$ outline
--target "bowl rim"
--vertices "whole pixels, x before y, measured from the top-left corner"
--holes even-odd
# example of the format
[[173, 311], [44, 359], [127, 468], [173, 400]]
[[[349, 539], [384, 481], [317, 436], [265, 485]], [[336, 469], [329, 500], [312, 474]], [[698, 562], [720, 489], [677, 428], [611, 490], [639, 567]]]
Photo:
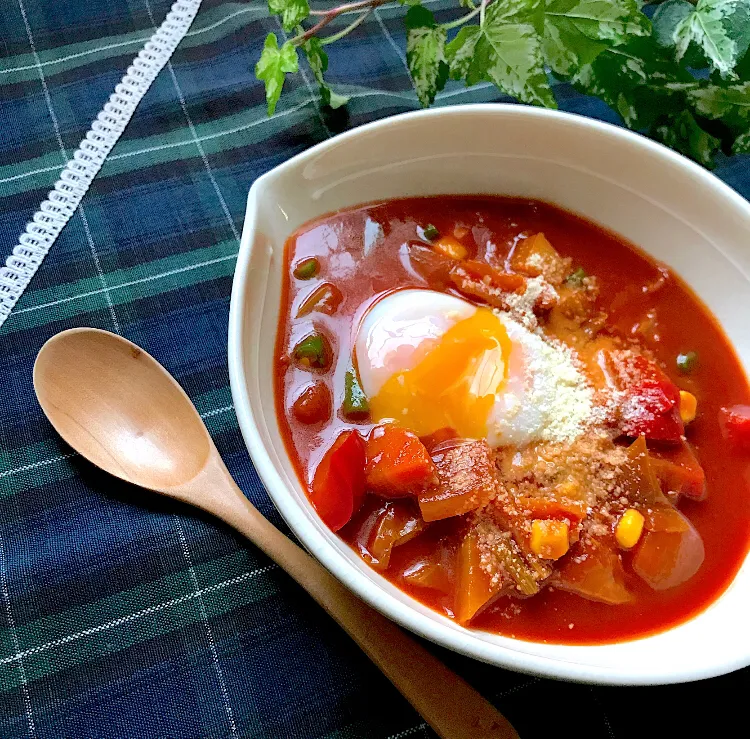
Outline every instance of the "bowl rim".
[[[439, 645], [480, 661], [527, 674], [576, 682], [607, 685], [653, 685], [681, 683], [722, 675], [750, 664], [750, 653], [736, 656], [734, 660], [702, 667], [698, 666], [675, 673], [666, 662], [647, 672], [615, 666], [597, 666], [518, 651], [472, 637], [470, 629], [462, 631], [424, 616], [411, 606], [401, 602], [366, 577], [342, 557], [308, 521], [302, 509], [286, 491], [286, 485], [276, 470], [263, 441], [251, 405], [247, 388], [243, 338], [246, 325], [244, 308], [255, 227], [255, 210], [253, 203], [268, 181], [300, 167], [343, 142], [364, 136], [373, 131], [429, 118], [485, 114], [526, 118], [545, 118], [591, 130], [640, 149], [647, 155], [670, 161], [699, 182], [700, 186], [711, 189], [750, 216], [750, 203], [719, 178], [685, 157], [660, 144], [619, 126], [577, 114], [510, 103], [483, 103], [408, 112], [368, 123], [332, 137], [290, 158], [257, 178], [249, 191], [247, 212], [232, 286], [228, 332], [228, 362], [232, 397], [241, 432], [257, 473], [276, 508], [304, 547], [347, 587], [368, 604], [403, 627]], [[575, 648], [600, 649], [637, 640], [596, 645], [558, 645]], [[638, 639], [648, 639], [658, 634], [649, 634]], [[713, 603], [725, 596], [726, 589]]]

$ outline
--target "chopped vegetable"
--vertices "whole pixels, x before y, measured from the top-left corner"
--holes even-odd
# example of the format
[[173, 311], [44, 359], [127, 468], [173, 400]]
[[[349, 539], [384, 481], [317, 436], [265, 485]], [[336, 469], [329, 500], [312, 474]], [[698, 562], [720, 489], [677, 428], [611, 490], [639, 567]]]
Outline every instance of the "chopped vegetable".
[[503, 579], [499, 577], [493, 578], [481, 565], [481, 554], [479, 546], [479, 538], [476, 529], [471, 529], [463, 539], [459, 548], [457, 566], [456, 601], [455, 610], [458, 623], [467, 624], [500, 590], [503, 584]]
[[315, 257], [311, 257], [302, 260], [296, 265], [293, 271], [294, 277], [301, 280], [311, 279], [317, 275], [320, 269], [319, 261]]
[[307, 336], [298, 343], [294, 349], [294, 358], [301, 367], [314, 369], [329, 369], [332, 363], [332, 351], [330, 343], [326, 337], [320, 333], [316, 332]]
[[366, 449], [367, 460], [366, 473], [366, 485], [369, 490], [385, 497], [398, 497], [406, 495], [414, 495], [437, 481], [435, 466], [427, 450], [417, 436], [403, 428], [389, 424], [375, 427], [368, 438]]
[[680, 392], [659, 366], [642, 355], [623, 350], [613, 350], [604, 353], [610, 378], [622, 399], [619, 405], [619, 430], [627, 436], [636, 437], [642, 434], [649, 440], [679, 442], [684, 432], [684, 427], [679, 412]]
[[455, 261], [430, 247], [417, 243], [411, 243], [407, 245], [408, 267], [413, 274], [425, 281], [430, 288], [437, 289], [445, 289], [451, 282], [451, 271], [455, 265]]
[[426, 526], [413, 503], [404, 499], [380, 504], [368, 515], [357, 536], [357, 543], [361, 556], [374, 568], [384, 570], [388, 568], [393, 548], [409, 541], [421, 533]]
[[684, 439], [679, 446], [658, 449], [649, 451], [649, 460], [650, 466], [659, 481], [663, 494], [672, 493], [686, 496], [697, 501], [704, 500], [706, 496], [706, 480], [704, 471], [689, 444]]
[[690, 352], [677, 354], [676, 365], [679, 371], [685, 374], [692, 373], [697, 368], [698, 360], [698, 354], [694, 351], [688, 351]]
[[569, 273], [570, 267], [570, 259], [561, 257], [557, 250], [552, 246], [543, 233], [537, 233], [518, 242], [512, 252], [509, 265], [516, 271], [532, 277], [542, 277], [553, 285], [560, 285]]
[[719, 420], [723, 436], [731, 443], [734, 448], [744, 451], [750, 451], [750, 405], [734, 405], [734, 406], [722, 408], [720, 411]]
[[628, 459], [621, 469], [619, 485], [623, 495], [633, 504], [638, 504], [645, 507], [661, 505], [670, 506], [669, 501], [663, 494], [658, 480], [652, 467], [650, 457], [644, 436], [640, 436], [628, 447], [627, 454]]
[[532, 552], [543, 559], [557, 560], [568, 552], [569, 544], [569, 525], [565, 522], [553, 519], [539, 519], [532, 521], [531, 541], [530, 545]]
[[330, 419], [332, 403], [330, 389], [322, 382], [317, 382], [306, 387], [294, 402], [292, 409], [295, 417], [302, 423], [309, 425], [323, 422]]
[[436, 227], [432, 224], [429, 224], [423, 228], [423, 235], [425, 239], [429, 241], [433, 241], [439, 237], [440, 233]]
[[679, 390], [680, 399], [679, 408], [680, 416], [684, 424], [690, 423], [695, 419], [697, 411], [697, 399], [693, 394], [687, 391]]
[[456, 239], [460, 241], [466, 237], [469, 234], [470, 230], [469, 228], [463, 225], [455, 225], [453, 231], [453, 235]]
[[420, 439], [427, 449], [430, 454], [432, 454], [433, 450], [440, 445], [445, 442], [457, 439], [459, 436], [455, 430], [451, 428], [445, 427], [434, 432], [426, 436], [420, 437]]
[[442, 543], [437, 549], [432, 548], [428, 552], [417, 557], [403, 572], [403, 580], [409, 584], [438, 591], [447, 595], [453, 595], [455, 586], [456, 551], [446, 543]]
[[642, 514], [635, 509], [630, 508], [625, 511], [618, 522], [615, 529], [615, 537], [619, 546], [624, 549], [631, 549], [637, 544], [643, 531], [644, 523], [644, 518]]
[[343, 300], [343, 296], [339, 288], [331, 283], [323, 283], [314, 289], [302, 303], [297, 312], [297, 319], [313, 312], [319, 312], [327, 315], [331, 315], [335, 314]]
[[586, 503], [570, 500], [555, 500], [544, 497], [535, 497], [531, 498], [517, 497], [514, 504], [523, 511], [527, 511], [533, 519], [567, 519], [572, 523], [578, 523], [586, 517]]
[[438, 251], [454, 260], [462, 260], [466, 258], [468, 254], [467, 249], [457, 240], [451, 236], [443, 236], [434, 242], [434, 248]]
[[423, 518], [427, 521], [433, 521], [463, 514], [481, 507], [491, 500], [497, 494], [497, 485], [494, 461], [488, 443], [483, 440], [469, 441], [461, 440], [452, 445], [442, 445], [432, 456], [438, 475], [438, 483], [418, 493], [419, 503]]
[[361, 387], [354, 367], [350, 367], [345, 374], [345, 393], [342, 408], [342, 412], [345, 417], [351, 420], [361, 420], [366, 418], [370, 412], [369, 403]]
[[575, 593], [590, 600], [615, 605], [630, 602], [633, 598], [625, 584], [625, 572], [620, 557], [607, 542], [599, 540], [593, 540], [583, 547], [580, 543], [577, 549], [567, 558], [555, 577], [554, 584], [560, 589]]
[[578, 267], [572, 272], [568, 276], [565, 281], [567, 285], [575, 287], [580, 287], [584, 285], [584, 280], [588, 275], [582, 267]]
[[698, 570], [703, 562], [705, 554], [703, 542], [699, 534], [692, 525], [682, 514], [672, 507], [664, 507], [657, 510], [657, 515], [646, 516], [646, 531], [632, 561], [633, 570], [655, 590], [663, 590], [678, 586], [692, 577]]
[[331, 530], [336, 531], [345, 525], [359, 508], [364, 498], [365, 486], [365, 443], [357, 431], [349, 430], [341, 433], [324, 455], [316, 469], [311, 489], [311, 500], [321, 518]]

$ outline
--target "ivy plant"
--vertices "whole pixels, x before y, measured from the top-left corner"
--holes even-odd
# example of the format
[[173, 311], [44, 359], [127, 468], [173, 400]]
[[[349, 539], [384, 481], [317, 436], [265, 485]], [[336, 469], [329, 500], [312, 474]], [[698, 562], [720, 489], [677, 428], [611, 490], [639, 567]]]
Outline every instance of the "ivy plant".
[[[618, 113], [626, 126], [649, 135], [710, 168], [718, 152], [750, 154], [750, 0], [670, 0], [647, 3], [636, 0], [455, 0], [455, 17], [441, 23], [420, 0], [399, 0], [404, 7], [407, 64], [419, 102], [427, 108], [449, 79], [462, 81], [468, 86], [487, 81], [521, 103], [557, 108], [553, 78], [570, 83], [579, 91], [600, 98]], [[360, 0], [321, 10], [310, 6], [309, 0], [268, 0], [269, 12], [278, 16], [285, 33], [281, 46], [275, 33], [269, 33], [256, 68], [256, 76], [264, 81], [269, 115], [273, 114], [288, 74], [298, 73], [301, 55], [309, 66], [319, 86], [322, 105], [336, 108], [346, 104], [347, 98], [334, 92], [324, 79], [329, 62], [325, 48], [352, 32], [377, 8], [390, 0]], [[351, 21], [335, 33], [328, 33], [330, 23], [344, 14]]]

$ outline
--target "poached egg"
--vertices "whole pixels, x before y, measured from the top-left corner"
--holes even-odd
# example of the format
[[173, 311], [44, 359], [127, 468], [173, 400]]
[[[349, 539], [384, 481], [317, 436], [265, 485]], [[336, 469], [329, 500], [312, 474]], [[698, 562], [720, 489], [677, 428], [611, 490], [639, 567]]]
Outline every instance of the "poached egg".
[[422, 289], [404, 289], [387, 295], [374, 304], [363, 317], [355, 342], [355, 355], [362, 387], [370, 402], [371, 417], [375, 422], [394, 421], [423, 437], [448, 426], [464, 438], [486, 438], [491, 446], [522, 445], [538, 440], [569, 441], [579, 434], [592, 410], [593, 393], [576, 367], [570, 351], [546, 341], [508, 316], [448, 294]]

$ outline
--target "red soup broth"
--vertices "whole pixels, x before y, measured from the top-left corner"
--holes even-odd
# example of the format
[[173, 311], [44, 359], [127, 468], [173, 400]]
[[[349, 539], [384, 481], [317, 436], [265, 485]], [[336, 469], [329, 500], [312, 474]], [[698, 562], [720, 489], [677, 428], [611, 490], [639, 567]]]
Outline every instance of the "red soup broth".
[[[683, 281], [631, 243], [585, 219], [544, 202], [489, 196], [443, 196], [395, 200], [370, 204], [321, 217], [297, 230], [286, 242], [280, 318], [275, 353], [275, 397], [278, 419], [285, 445], [302, 485], [309, 489], [318, 461], [342, 430], [356, 428], [365, 436], [374, 425], [347, 421], [339, 411], [344, 395], [344, 378], [351, 359], [358, 325], [367, 307], [386, 292], [409, 287], [434, 287], [410, 267], [406, 245], [419, 239], [419, 228], [431, 223], [441, 232], [451, 232], [458, 222], [468, 228], [469, 257], [500, 264], [521, 237], [542, 232], [560, 253], [600, 280], [599, 308], [614, 314], [619, 328], [646, 326], [649, 347], [674, 381], [697, 397], [699, 414], [686, 433], [706, 474], [708, 496], [703, 502], [681, 499], [679, 507], [700, 533], [705, 545], [705, 560], [697, 573], [681, 586], [657, 592], [636, 577], [627, 581], [635, 597], [631, 603], [611, 605], [590, 601], [574, 594], [547, 588], [531, 598], [501, 597], [472, 620], [470, 627], [529, 641], [570, 644], [610, 643], [642, 637], [677, 625], [706, 608], [729, 585], [747, 553], [750, 542], [750, 455], [734, 449], [724, 441], [718, 420], [721, 407], [750, 403], [750, 389], [740, 362], [716, 319]], [[385, 578], [420, 602], [447, 616], [454, 615], [453, 597], [410, 584], [402, 576], [412, 562], [442, 546], [449, 552], [457, 546], [458, 529], [452, 518], [432, 524], [424, 533], [394, 549]], [[331, 340], [335, 363], [325, 375], [304, 369], [289, 360], [294, 346], [313, 329], [322, 329]], [[299, 422], [291, 409], [302, 390], [319, 381], [330, 391], [331, 416], [313, 425]], [[316, 312], [297, 318], [301, 304], [323, 283], [332, 283], [340, 293], [334, 315]], [[677, 372], [675, 356], [693, 350], [699, 358], [696, 370], [687, 376]], [[321, 269], [312, 279], [295, 279], [294, 266], [314, 256]], [[338, 533], [357, 551], [357, 517]], [[375, 505], [369, 495], [359, 518]], [[649, 293], [648, 288], [666, 277], [662, 288]]]

